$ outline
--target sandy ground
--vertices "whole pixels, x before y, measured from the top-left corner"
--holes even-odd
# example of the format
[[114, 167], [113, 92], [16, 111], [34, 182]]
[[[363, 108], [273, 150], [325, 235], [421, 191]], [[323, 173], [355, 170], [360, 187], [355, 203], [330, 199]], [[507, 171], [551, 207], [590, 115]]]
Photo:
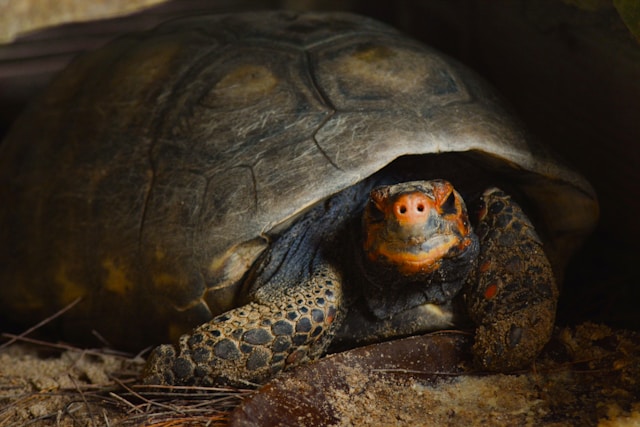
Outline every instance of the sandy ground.
[[0, 426], [131, 426], [226, 425], [228, 409], [239, 404], [240, 400], [249, 391], [212, 388], [204, 390], [150, 390], [135, 384], [144, 363], [142, 358], [74, 348], [56, 348], [46, 345], [13, 344], [1, 350], [0, 357]]
[[[470, 344], [468, 337], [450, 336], [412, 357], [396, 354], [395, 349], [405, 354], [424, 343], [428, 336], [410, 340], [412, 347], [401, 346], [400, 341], [336, 355], [276, 380], [246, 401], [232, 419], [238, 426], [315, 425], [330, 425], [339, 427], [362, 426], [597, 426], [640, 426], [640, 335], [626, 331], [614, 331], [606, 327], [587, 323], [575, 328], [559, 329], [553, 340], [531, 369], [513, 374], [483, 374], [468, 366], [463, 347]], [[425, 363], [423, 355], [430, 353], [435, 363]]]
[[[184, 390], [148, 390], [135, 384], [143, 363], [141, 358], [70, 348], [13, 344], [0, 351], [0, 426], [123, 426], [232, 425], [236, 426], [277, 425], [330, 425], [342, 427], [367, 425], [446, 426], [469, 425], [501, 426], [505, 425], [560, 426], [569, 425], [640, 426], [640, 335], [626, 331], [614, 331], [602, 326], [587, 324], [559, 330], [553, 343], [531, 371], [507, 375], [483, 375], [467, 367], [462, 349], [422, 336], [416, 342], [427, 342], [430, 346], [437, 375], [425, 371], [431, 364], [397, 356], [415, 341], [391, 343], [336, 355], [282, 376], [255, 393], [228, 389]], [[238, 405], [244, 397], [246, 403], [229, 418], [229, 409]]]

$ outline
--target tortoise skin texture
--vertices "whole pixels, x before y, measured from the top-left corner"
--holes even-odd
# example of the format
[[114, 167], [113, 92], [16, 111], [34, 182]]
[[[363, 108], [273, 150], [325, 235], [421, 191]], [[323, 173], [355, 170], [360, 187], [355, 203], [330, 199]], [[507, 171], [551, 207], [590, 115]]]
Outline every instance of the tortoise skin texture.
[[[155, 349], [147, 367], [146, 382], [193, 384], [262, 382], [280, 370], [319, 356], [331, 345], [337, 348], [456, 325], [477, 326], [477, 362], [488, 369], [505, 370], [530, 363], [552, 323], [557, 293], [550, 277], [560, 279], [567, 260], [595, 224], [598, 208], [595, 194], [584, 178], [562, 164], [525, 132], [488, 86], [462, 65], [372, 19], [341, 13], [263, 12], [192, 17], [168, 22], [151, 31], [123, 37], [73, 62], [17, 121], [0, 147], [0, 203], [13, 208], [0, 210], [0, 314], [2, 322], [32, 324], [80, 298], [80, 302], [50, 327], [63, 339], [96, 345], [94, 330], [113, 347], [136, 350], [168, 341], [179, 344]], [[405, 182], [448, 180], [469, 208], [469, 232], [477, 234], [477, 254], [461, 260], [455, 281], [451, 270], [436, 268], [420, 291], [400, 291], [386, 281], [376, 283], [375, 265], [363, 258], [362, 215], [374, 187]], [[480, 218], [473, 213], [483, 193], [496, 186], [514, 198]], [[512, 241], [521, 260], [529, 260], [523, 274], [500, 241]]]
[[328, 268], [316, 272], [292, 292], [267, 295], [263, 292], [256, 296], [253, 302], [229, 311], [200, 326], [190, 335], [185, 334], [179, 339], [178, 354], [172, 345], [163, 345], [156, 348], [149, 358], [144, 374], [144, 380], [146, 384], [210, 385], [221, 384], [250, 385], [264, 382], [279, 372], [316, 358], [325, 353], [335, 329], [344, 314], [340, 276]]
[[554, 323], [558, 293], [551, 266], [544, 253], [542, 242], [522, 210], [508, 195], [496, 188], [489, 188], [483, 195], [479, 203], [478, 224], [476, 231], [482, 248], [475, 269], [468, 281], [465, 297], [469, 315], [477, 326], [475, 337], [474, 356], [478, 365], [490, 370], [513, 370], [527, 365], [548, 340]]

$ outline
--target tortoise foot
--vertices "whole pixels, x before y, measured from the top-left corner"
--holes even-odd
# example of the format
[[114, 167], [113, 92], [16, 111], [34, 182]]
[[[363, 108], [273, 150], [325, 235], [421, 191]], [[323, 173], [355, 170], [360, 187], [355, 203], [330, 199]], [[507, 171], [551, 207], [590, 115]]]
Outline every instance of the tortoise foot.
[[470, 316], [477, 326], [473, 351], [477, 366], [492, 371], [508, 371], [525, 367], [530, 364], [550, 338], [553, 327], [558, 294], [552, 269], [542, 248], [542, 244], [531, 223], [519, 206], [501, 190], [491, 188], [484, 193], [481, 202], [479, 223], [476, 230], [480, 241], [480, 251], [477, 270], [471, 280], [465, 295]]
[[181, 336], [177, 349], [170, 345], [162, 345], [156, 348], [149, 358], [142, 377], [145, 384], [194, 385], [208, 386], [221, 385], [251, 386], [265, 382], [280, 371], [318, 357], [323, 353], [332, 338], [339, 312], [341, 295], [334, 281], [323, 272], [313, 277], [307, 285], [294, 292], [284, 295], [277, 301], [253, 302], [227, 312], [196, 328], [192, 334]]

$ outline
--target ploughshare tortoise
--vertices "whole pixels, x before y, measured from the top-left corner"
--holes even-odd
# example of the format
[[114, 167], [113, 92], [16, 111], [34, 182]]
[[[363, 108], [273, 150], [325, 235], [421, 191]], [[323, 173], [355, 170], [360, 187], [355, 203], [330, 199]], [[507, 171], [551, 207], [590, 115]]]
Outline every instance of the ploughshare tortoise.
[[151, 353], [145, 372], [145, 382], [174, 384], [261, 383], [276, 373], [322, 355], [332, 345], [337, 348], [458, 325], [474, 327], [474, 358], [482, 369], [505, 371], [529, 365], [552, 332], [560, 279], [568, 257], [592, 227], [597, 217], [597, 199], [588, 183], [534, 142], [480, 79], [458, 63], [374, 20], [345, 13], [264, 12], [187, 18], [166, 23], [152, 31], [123, 37], [73, 63], [17, 122], [0, 148], [0, 197], [1, 247], [0, 300], [2, 315], [14, 322], [43, 318], [80, 297], [81, 301], [56, 324], [64, 338], [89, 341], [94, 330], [113, 346], [136, 348], [176, 340], [177, 346], [161, 345]]

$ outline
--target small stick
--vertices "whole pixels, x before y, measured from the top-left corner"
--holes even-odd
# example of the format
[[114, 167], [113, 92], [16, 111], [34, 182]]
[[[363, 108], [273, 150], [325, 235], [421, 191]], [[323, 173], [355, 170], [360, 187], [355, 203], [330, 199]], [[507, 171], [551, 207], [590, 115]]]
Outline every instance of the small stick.
[[113, 398], [117, 400], [125, 405], [130, 408], [130, 410], [136, 411], [140, 413], [144, 412], [139, 406], [135, 405], [131, 402], [123, 397], [113, 392], [109, 392], [109, 395]]
[[91, 426], [95, 427], [94, 415], [92, 409], [87, 400], [85, 395], [74, 378], [70, 375], [69, 378], [72, 382], [77, 392], [80, 396], [84, 404], [88, 414], [88, 417], [91, 422]]
[[25, 331], [19, 335], [15, 336], [11, 339], [0, 346], [0, 350], [5, 348], [17, 341], [25, 337], [34, 331], [52, 321], [63, 314], [68, 311], [80, 302], [82, 298], [78, 296], [78, 298], [57, 312], [41, 321], [35, 325]]
[[[130, 353], [116, 351], [108, 349], [103, 350], [101, 349], [83, 349], [68, 344], [60, 343], [54, 343], [26, 337], [25, 334], [18, 335], [7, 333], [1, 333], [0, 336], [11, 339], [11, 343], [18, 341], [55, 349], [79, 352], [95, 356], [102, 356], [107, 355], [115, 357], [122, 358], [129, 360], [133, 360]], [[1, 350], [4, 346], [4, 344], [0, 348]]]
[[111, 378], [123, 388], [134, 396], [146, 403], [150, 405], [156, 406], [170, 411], [180, 413], [184, 413], [180, 409], [173, 405], [169, 405], [148, 399], [136, 392], [131, 388], [127, 386], [121, 381], [116, 378]]

